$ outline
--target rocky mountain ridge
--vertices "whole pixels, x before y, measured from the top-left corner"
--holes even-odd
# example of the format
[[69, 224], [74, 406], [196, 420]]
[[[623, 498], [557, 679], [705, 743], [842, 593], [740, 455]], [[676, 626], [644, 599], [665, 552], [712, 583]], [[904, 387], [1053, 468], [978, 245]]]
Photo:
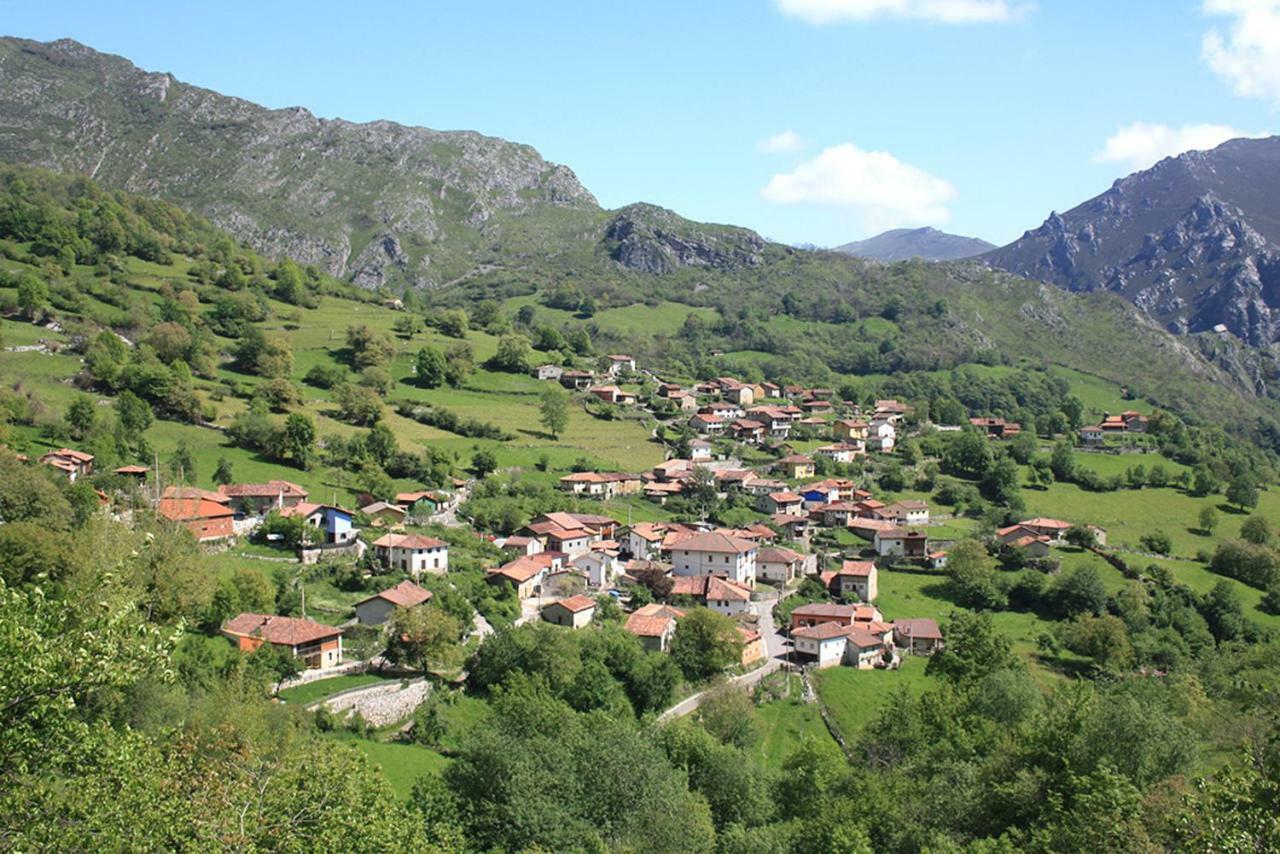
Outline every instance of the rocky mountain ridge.
[[1109, 290], [1122, 295], [1174, 333], [1226, 331], [1257, 347], [1280, 342], [1280, 198], [1272, 192], [1280, 189], [1280, 137], [1232, 141], [1208, 152], [1189, 152], [1119, 180], [1105, 192], [1063, 214], [1051, 213], [1044, 223], [1011, 244], [983, 255], [983, 260], [996, 267], [1076, 291]]

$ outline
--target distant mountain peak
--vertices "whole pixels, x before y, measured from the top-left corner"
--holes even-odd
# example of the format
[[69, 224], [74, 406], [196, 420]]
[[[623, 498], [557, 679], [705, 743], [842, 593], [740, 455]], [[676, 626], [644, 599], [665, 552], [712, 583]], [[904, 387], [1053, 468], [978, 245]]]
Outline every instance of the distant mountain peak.
[[928, 261], [942, 261], [955, 260], [975, 256], [994, 248], [994, 244], [977, 238], [949, 234], [930, 226], [915, 228], [903, 228], [893, 229], [862, 241], [857, 241], [835, 247], [835, 251], [871, 260], [892, 262], [917, 258]]

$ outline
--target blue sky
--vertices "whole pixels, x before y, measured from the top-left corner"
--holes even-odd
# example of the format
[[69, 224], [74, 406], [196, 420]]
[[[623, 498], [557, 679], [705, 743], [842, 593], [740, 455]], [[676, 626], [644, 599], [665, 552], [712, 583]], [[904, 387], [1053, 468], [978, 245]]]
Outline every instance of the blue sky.
[[67, 36], [190, 82], [274, 107], [302, 105], [322, 116], [362, 120], [381, 118], [444, 129], [471, 129], [535, 145], [545, 157], [569, 165], [607, 207], [648, 200], [696, 219], [747, 225], [774, 239], [831, 245], [902, 225], [932, 225], [1002, 243], [1102, 190], [1114, 179], [1182, 147], [1208, 145], [1233, 132], [1275, 131], [1280, 100], [1280, 0], [699, 0], [610, 3], [549, 0], [339, 4], [324, 2], [0, 2], [5, 33], [44, 40]]

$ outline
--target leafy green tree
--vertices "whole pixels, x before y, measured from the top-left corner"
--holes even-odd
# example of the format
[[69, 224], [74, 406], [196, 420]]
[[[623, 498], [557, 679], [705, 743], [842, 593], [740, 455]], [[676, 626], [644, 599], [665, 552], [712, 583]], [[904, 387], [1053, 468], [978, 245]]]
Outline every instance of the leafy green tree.
[[93, 432], [97, 418], [95, 403], [85, 395], [78, 395], [69, 406], [63, 419], [72, 438], [76, 440], [82, 440]]
[[513, 333], [502, 337], [499, 341], [495, 354], [486, 364], [493, 370], [514, 373], [526, 373], [529, 369], [529, 361], [531, 352], [528, 339], [522, 335]]
[[220, 456], [217, 462], [213, 478], [214, 483], [221, 485], [225, 485], [234, 483], [234, 476], [230, 460], [224, 456]]
[[18, 306], [24, 318], [33, 322], [41, 319], [45, 314], [49, 301], [49, 291], [47, 285], [34, 273], [26, 272], [19, 278], [17, 288], [17, 298]]
[[1247, 474], [1241, 474], [1232, 479], [1225, 492], [1226, 499], [1243, 510], [1257, 506], [1258, 501], [1258, 491], [1256, 483], [1253, 477]]
[[1211, 536], [1217, 528], [1219, 523], [1219, 512], [1211, 505], [1207, 505], [1201, 509], [1198, 517], [1200, 530], [1207, 536]]
[[980, 609], [1001, 607], [1003, 598], [995, 585], [995, 563], [982, 543], [973, 539], [959, 541], [949, 552], [946, 569], [956, 600], [965, 605]]
[[147, 402], [129, 390], [123, 390], [116, 399], [115, 406], [118, 421], [124, 436], [131, 441], [136, 441], [151, 425], [154, 417], [152, 408]]
[[354, 325], [348, 327], [346, 333], [346, 343], [351, 352], [352, 365], [358, 370], [373, 366], [382, 366], [387, 364], [395, 354], [395, 345], [387, 334], [373, 329], [366, 325]]
[[186, 484], [194, 483], [197, 479], [196, 463], [194, 457], [185, 441], [180, 441], [169, 459], [168, 465], [170, 476], [173, 480]]
[[382, 400], [376, 391], [350, 382], [344, 382], [333, 389], [334, 400], [338, 403], [340, 417], [349, 423], [359, 426], [370, 426], [382, 418], [384, 408]]
[[471, 470], [475, 473], [477, 477], [482, 479], [493, 472], [497, 470], [497, 460], [493, 452], [487, 449], [477, 449], [473, 452], [471, 464]]
[[300, 413], [291, 413], [285, 420], [283, 431], [283, 442], [285, 454], [300, 469], [310, 469], [315, 457], [316, 428], [310, 416]]
[[419, 670], [425, 671], [435, 668], [452, 668], [459, 664], [462, 656], [459, 644], [461, 630], [458, 621], [441, 609], [426, 605], [413, 608], [398, 608], [392, 617], [386, 654], [389, 660]]
[[460, 387], [475, 371], [474, 355], [471, 345], [466, 342], [459, 342], [448, 347], [445, 352], [446, 366], [446, 382], [453, 387]]
[[1068, 618], [1083, 614], [1101, 615], [1106, 610], [1107, 596], [1106, 588], [1096, 570], [1092, 565], [1083, 564], [1061, 572], [1052, 582], [1046, 594], [1048, 600], [1059, 614]]
[[469, 321], [466, 311], [460, 308], [455, 308], [443, 311], [438, 319], [437, 326], [442, 334], [450, 337], [464, 339], [469, 326]]
[[1131, 666], [1134, 654], [1126, 624], [1119, 618], [1109, 614], [1099, 616], [1080, 614], [1065, 629], [1065, 646], [1073, 652], [1090, 658], [1101, 668], [1112, 670], [1121, 670]]
[[566, 391], [559, 386], [551, 385], [543, 392], [540, 402], [540, 419], [542, 424], [548, 431], [553, 439], [557, 439], [567, 426], [569, 417], [570, 398]]
[[1219, 480], [1208, 466], [1203, 464], [1196, 467], [1193, 473], [1190, 494], [1197, 497], [1204, 497], [1216, 493], [1219, 488]]
[[1142, 535], [1139, 539], [1140, 544], [1144, 549], [1157, 554], [1168, 555], [1172, 549], [1172, 539], [1165, 531], [1158, 530]]
[[670, 655], [688, 680], [701, 680], [710, 678], [740, 661], [743, 642], [734, 622], [728, 617], [705, 608], [693, 608], [677, 624], [676, 630], [671, 642]]
[[990, 444], [985, 436], [973, 430], [965, 430], [954, 437], [945, 450], [942, 458], [943, 468], [950, 473], [973, 479], [980, 479], [985, 475], [993, 460]]
[[435, 388], [445, 383], [447, 377], [448, 367], [444, 354], [434, 347], [426, 346], [419, 350], [416, 357], [416, 378], [417, 384], [425, 388]]
[[1263, 546], [1271, 545], [1273, 538], [1273, 530], [1270, 522], [1264, 515], [1253, 515], [1243, 522], [1241, 528], [1241, 538], [1256, 545]]
[[755, 744], [760, 735], [753, 703], [745, 692], [733, 685], [725, 684], [710, 690], [699, 703], [697, 717], [702, 726], [721, 743], [745, 749]]
[[1069, 482], [1075, 475], [1075, 462], [1073, 449], [1067, 441], [1060, 441], [1055, 444], [1050, 457], [1050, 465], [1054, 478], [1060, 482]]
[[1215, 638], [1220, 642], [1234, 640], [1244, 634], [1246, 623], [1244, 609], [1235, 585], [1229, 581], [1224, 579], [1217, 582], [1206, 597], [1202, 609], [1202, 614]]
[[926, 670], [926, 674], [940, 676], [953, 682], [962, 682], [1001, 670], [1020, 667], [1021, 661], [1014, 652], [1008, 637], [996, 631], [989, 613], [956, 612], [952, 614], [943, 630], [945, 646], [931, 657]]

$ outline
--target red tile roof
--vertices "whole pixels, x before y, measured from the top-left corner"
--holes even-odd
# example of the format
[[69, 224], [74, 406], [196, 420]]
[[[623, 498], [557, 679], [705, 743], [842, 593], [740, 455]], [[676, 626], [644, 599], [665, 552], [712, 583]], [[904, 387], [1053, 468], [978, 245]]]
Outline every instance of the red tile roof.
[[229, 507], [223, 504], [202, 498], [163, 498], [157, 505], [156, 509], [158, 514], [172, 521], [181, 522], [204, 519], [231, 517], [235, 514]]
[[426, 536], [414, 534], [387, 534], [372, 543], [376, 547], [407, 549], [425, 549], [441, 547], [447, 547], [448, 543], [442, 540]]
[[578, 613], [589, 609], [593, 609], [598, 605], [592, 598], [579, 594], [549, 604], [546, 608], [552, 605], [558, 605], [572, 613]]
[[361, 601], [358, 605], [377, 599], [383, 599], [398, 607], [412, 607], [430, 600], [433, 595], [431, 591], [424, 589], [410, 581], [406, 580], [390, 588]]
[[341, 635], [343, 630], [335, 627], [323, 625], [307, 619], [250, 613], [243, 613], [227, 621], [223, 628], [224, 632], [235, 635], [259, 638], [273, 644], [294, 646]]
[[294, 496], [305, 499], [308, 495], [307, 490], [296, 484], [281, 480], [271, 480], [266, 483], [252, 484], [225, 484], [218, 487], [218, 493], [231, 497], [261, 497]]
[[757, 549], [756, 543], [714, 532], [693, 535], [677, 542], [673, 545], [683, 551], [690, 551], [735, 554], [743, 554]]

